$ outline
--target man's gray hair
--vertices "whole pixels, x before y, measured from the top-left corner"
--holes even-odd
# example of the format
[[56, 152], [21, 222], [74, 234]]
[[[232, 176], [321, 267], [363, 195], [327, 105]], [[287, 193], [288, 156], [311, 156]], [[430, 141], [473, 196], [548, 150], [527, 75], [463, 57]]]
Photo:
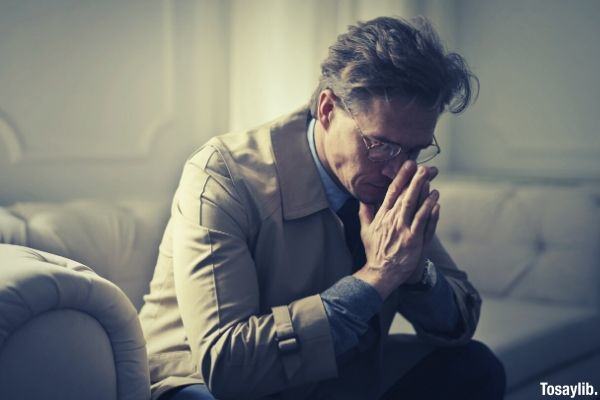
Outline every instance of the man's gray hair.
[[447, 53], [438, 36], [428, 19], [419, 16], [407, 20], [399, 18], [382, 17], [350, 26], [348, 32], [339, 35], [335, 43], [329, 47], [328, 55], [321, 65], [321, 77], [311, 100], [311, 114], [317, 116], [318, 97], [321, 91], [328, 88], [339, 98], [350, 106], [354, 105], [363, 111], [373, 96], [381, 96], [387, 99], [398, 97], [416, 101], [426, 107], [460, 114], [475, 98], [479, 90], [479, 81], [469, 68], [463, 57], [456, 53]]

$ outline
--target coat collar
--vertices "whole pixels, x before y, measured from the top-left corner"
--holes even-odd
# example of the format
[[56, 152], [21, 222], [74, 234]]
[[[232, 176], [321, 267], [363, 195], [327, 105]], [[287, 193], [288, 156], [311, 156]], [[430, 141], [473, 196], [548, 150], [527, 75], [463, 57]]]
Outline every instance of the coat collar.
[[283, 216], [287, 220], [301, 218], [329, 207], [328, 201], [308, 144], [306, 133], [309, 111], [307, 105], [273, 124], [271, 128], [271, 139], [281, 195]]

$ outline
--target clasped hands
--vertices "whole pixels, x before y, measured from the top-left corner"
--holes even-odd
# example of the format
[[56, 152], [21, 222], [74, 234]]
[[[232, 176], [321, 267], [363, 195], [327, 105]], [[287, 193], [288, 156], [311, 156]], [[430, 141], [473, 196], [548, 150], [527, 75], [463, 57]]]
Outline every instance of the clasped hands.
[[383, 300], [400, 285], [406, 283], [415, 283], [420, 279], [424, 266], [423, 257], [423, 249], [433, 239], [440, 215], [439, 194], [437, 190], [430, 191], [430, 182], [439, 173], [435, 167], [418, 166], [411, 160], [404, 162], [389, 187], [384, 199], [378, 209], [375, 205], [360, 203], [359, 216], [361, 227], [361, 237], [365, 250], [367, 262], [364, 267], [355, 273], [355, 277], [365, 280], [376, 288]]

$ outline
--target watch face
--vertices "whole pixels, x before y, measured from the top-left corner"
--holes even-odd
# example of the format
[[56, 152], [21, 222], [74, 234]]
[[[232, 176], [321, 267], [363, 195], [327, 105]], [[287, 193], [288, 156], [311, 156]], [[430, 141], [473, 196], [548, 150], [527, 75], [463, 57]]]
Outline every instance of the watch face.
[[429, 283], [430, 279], [430, 277], [429, 264], [427, 264], [423, 271], [422, 277], [420, 283], [425, 285]]
[[426, 268], [427, 272], [427, 282], [430, 287], [431, 287], [435, 286], [437, 279], [437, 272], [435, 268], [435, 265], [429, 260], [427, 260]]
[[425, 259], [425, 267], [423, 270], [421, 278], [417, 283], [403, 286], [407, 289], [410, 290], [420, 291], [424, 291], [428, 290], [434, 286], [437, 278], [435, 268], [433, 263], [429, 259]]
[[432, 286], [431, 283], [431, 277], [429, 271], [428, 269], [422, 281], [422, 283], [425, 287], [429, 288]]
[[425, 267], [423, 271], [423, 275], [421, 281], [420, 280], [420, 285], [427, 289], [432, 287], [434, 282], [433, 281], [433, 275], [435, 272], [433, 269], [433, 263], [428, 259], [426, 259], [426, 262]]

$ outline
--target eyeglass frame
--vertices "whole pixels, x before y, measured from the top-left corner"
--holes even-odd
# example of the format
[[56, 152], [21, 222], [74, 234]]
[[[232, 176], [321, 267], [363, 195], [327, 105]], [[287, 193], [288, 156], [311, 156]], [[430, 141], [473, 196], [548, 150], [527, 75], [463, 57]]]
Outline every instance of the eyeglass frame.
[[[402, 146], [379, 139], [374, 139], [383, 144], [389, 146], [393, 149], [397, 148], [399, 152], [384, 160], [375, 160], [370, 157], [370, 150], [378, 145], [372, 143], [372, 138], [365, 134], [356, 120], [354, 115], [342, 97], [337, 97], [342, 101], [343, 106], [354, 122], [365, 145], [367, 152], [367, 158], [372, 162], [378, 163], [383, 162], [387, 162], [397, 157], [403, 153], [408, 155], [409, 159], [413, 159], [410, 155], [414, 150], [408, 152], [402, 149]], [[429, 161], [436, 157], [441, 153], [441, 149], [437, 142], [434, 134], [432, 134], [432, 143], [428, 146], [433, 146], [438, 150], [430, 158], [417, 162], [418, 153], [414, 160], [418, 165]], [[423, 150], [422, 148], [419, 152]]]

